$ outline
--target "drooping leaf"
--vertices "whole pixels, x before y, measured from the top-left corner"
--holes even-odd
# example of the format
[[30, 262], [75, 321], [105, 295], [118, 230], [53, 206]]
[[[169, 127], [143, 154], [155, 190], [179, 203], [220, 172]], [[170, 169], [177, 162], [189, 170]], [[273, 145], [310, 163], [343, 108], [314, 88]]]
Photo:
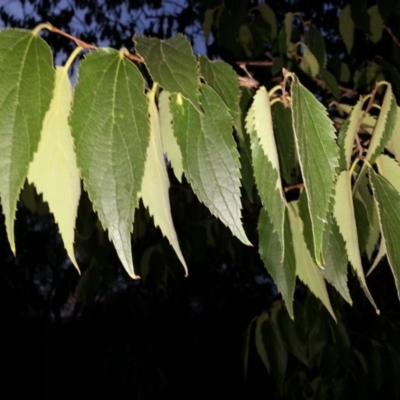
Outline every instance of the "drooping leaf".
[[339, 174], [336, 186], [334, 209], [334, 216], [337, 222], [341, 234], [344, 239], [346, 249], [349, 261], [354, 269], [364, 292], [376, 310], [378, 310], [374, 301], [367, 287], [365, 276], [363, 270], [360, 252], [353, 204], [351, 183], [349, 173], [346, 169]]
[[367, 276], [369, 276], [375, 269], [379, 264], [379, 263], [385, 255], [386, 257], [387, 252], [386, 245], [385, 241], [383, 237], [381, 237], [381, 240], [379, 244], [379, 249], [374, 261], [371, 266], [366, 275]]
[[321, 78], [324, 82], [326, 87], [332, 94], [336, 100], [340, 100], [340, 93], [338, 83], [335, 76], [330, 72], [326, 69], [321, 67], [319, 70], [319, 74]]
[[349, 4], [344, 7], [339, 18], [339, 30], [346, 47], [348, 53], [349, 55], [351, 51], [353, 46], [354, 40], [354, 22], [351, 15], [351, 9]]
[[289, 210], [288, 214], [292, 233], [296, 263], [296, 273], [300, 280], [307, 285], [313, 294], [320, 299], [331, 315], [336, 320], [329, 298], [327, 290], [321, 270], [315, 263], [306, 245], [303, 234], [303, 224], [298, 212], [298, 207], [295, 202], [291, 202], [288, 206]]
[[217, 93], [209, 85], [202, 85], [201, 96], [201, 104], [205, 114], [200, 114], [188, 101], [176, 95], [172, 96], [170, 106], [174, 122], [173, 129], [182, 153], [184, 170], [186, 177], [199, 199], [210, 209], [211, 213], [218, 217], [223, 223], [231, 229], [232, 233], [244, 243], [249, 244], [241, 222], [240, 181], [239, 158], [231, 127], [231, 118], [228, 108]]
[[355, 140], [357, 133], [357, 129], [359, 126], [359, 122], [362, 116], [363, 101], [361, 97], [354, 107], [349, 112], [348, 122], [344, 124], [339, 134], [338, 142], [339, 146], [340, 158], [343, 159], [343, 165], [341, 165], [341, 169], [349, 169], [350, 167], [352, 153]]
[[268, 321], [269, 317], [268, 313], [264, 312], [258, 316], [255, 329], [255, 343], [258, 355], [260, 356], [261, 360], [263, 363], [269, 374], [270, 372], [271, 374], [271, 364], [268, 355], [267, 351], [264, 344], [262, 327], [264, 322]]
[[190, 101], [197, 109], [199, 103], [198, 94], [199, 80], [197, 62], [189, 42], [184, 36], [180, 34], [166, 40], [162, 40], [157, 38], [149, 38], [141, 36], [134, 36], [134, 42], [137, 53], [143, 57], [153, 80], [163, 88], [171, 93], [179, 93]]
[[297, 150], [305, 187], [307, 191], [308, 202], [313, 230], [315, 256], [318, 264], [322, 265], [321, 256], [323, 233], [330, 201], [333, 193], [336, 176], [336, 170], [338, 166], [338, 148], [335, 141], [336, 136], [332, 122], [327, 115], [327, 111], [317, 99], [299, 82], [298, 78], [294, 76], [291, 89], [292, 93], [292, 109], [293, 125], [296, 141]]
[[5, 29], [0, 32], [0, 147], [1, 151], [0, 174], [0, 190], [2, 209], [5, 219], [7, 235], [12, 250], [15, 254], [14, 223], [17, 199], [26, 178], [29, 164], [38, 145], [43, 119], [51, 100], [55, 74], [51, 51], [45, 41], [29, 30], [19, 30]]
[[283, 231], [285, 207], [285, 203], [281, 181], [278, 155], [274, 135], [273, 129], [271, 108], [267, 90], [263, 86], [258, 89], [246, 118], [246, 129], [251, 138], [252, 155], [255, 179], [260, 197], [263, 205], [272, 219], [273, 226], [278, 235], [279, 239], [283, 246], [280, 248], [284, 251], [284, 235]]
[[233, 119], [236, 126], [240, 123], [240, 113], [239, 100], [241, 94], [237, 75], [230, 65], [222, 61], [211, 61], [204, 56], [199, 56], [200, 66], [200, 71], [207, 84], [211, 86], [221, 97], [230, 110]]
[[385, 241], [387, 253], [387, 257], [394, 277], [399, 299], [400, 297], [400, 220], [400, 194], [394, 187], [394, 186], [385, 179], [377, 174], [371, 169], [370, 172], [370, 178], [375, 196], [378, 206], [378, 212], [382, 235]]
[[182, 156], [179, 146], [173, 132], [172, 121], [173, 120], [172, 115], [170, 111], [170, 93], [164, 90], [160, 93], [158, 101], [160, 122], [160, 129], [163, 149], [166, 154], [168, 159], [171, 163], [174, 173], [179, 182], [181, 182], [183, 173]]
[[[265, 209], [261, 209], [258, 226], [259, 238], [259, 252], [262, 259], [267, 270], [271, 275], [281, 294], [284, 300], [290, 316], [294, 319], [293, 310], [293, 297], [295, 284], [296, 270], [295, 260], [293, 246], [293, 242], [288, 217], [286, 214], [284, 232], [285, 236], [284, 241], [284, 252], [282, 249], [282, 243], [273, 227], [272, 220]], [[282, 253], [285, 255], [282, 261]]]
[[354, 212], [356, 225], [357, 229], [358, 242], [359, 248], [361, 252], [365, 249], [369, 236], [370, 230], [370, 222], [368, 213], [362, 200], [355, 196], [353, 199]]
[[131, 277], [135, 277], [132, 260], [130, 235], [133, 225], [134, 209], [138, 202], [138, 192], [140, 191], [150, 133], [147, 98], [144, 92], [144, 80], [137, 67], [119, 52], [112, 49], [100, 49], [91, 53], [80, 63], [70, 122], [76, 148], [77, 160], [86, 189], [102, 224], [108, 232], [123, 266]]
[[366, 34], [371, 35], [370, 24], [370, 17], [368, 13], [367, 6], [368, 0], [352, 0], [350, 4], [351, 16], [356, 26], [363, 30]]
[[394, 129], [391, 137], [389, 141], [386, 146], [386, 147], [394, 156], [397, 161], [400, 162], [400, 110], [398, 106], [397, 108], [397, 112], [395, 128]]
[[307, 45], [303, 45], [303, 52], [302, 59], [300, 64], [300, 68], [306, 73], [312, 77], [316, 77], [317, 76], [319, 72], [320, 66], [316, 58]]
[[180, 248], [176, 232], [173, 223], [169, 198], [169, 180], [166, 168], [162, 146], [160, 128], [160, 122], [157, 108], [155, 102], [155, 92], [153, 90], [148, 93], [150, 121], [150, 142], [148, 147], [143, 178], [140, 193], [143, 203], [149, 210], [150, 215], [154, 216], [154, 224], [160, 228], [163, 234], [169, 241], [185, 269], [186, 275], [188, 274], [188, 270]]
[[285, 35], [286, 55], [290, 55], [293, 49], [293, 45], [291, 41], [292, 32], [293, 14], [292, 12], [289, 12], [285, 14], [284, 24], [285, 30], [284, 28]]
[[381, 175], [391, 183], [396, 190], [400, 193], [400, 165], [397, 161], [390, 157], [384, 154], [382, 154], [376, 159], [376, 163], [378, 167], [379, 173]]
[[318, 63], [321, 68], [325, 68], [327, 60], [324, 40], [319, 30], [312, 24], [310, 24], [308, 32], [308, 46], [311, 52], [315, 57], [317, 59]]
[[375, 4], [368, 9], [368, 13], [370, 17], [370, 30], [371, 34], [370, 36], [372, 41], [375, 43], [379, 42], [382, 36], [383, 30], [383, 21], [378, 9], [378, 5]]
[[275, 14], [271, 7], [269, 6], [265, 3], [260, 3], [257, 8], [259, 9], [261, 15], [265, 21], [269, 24], [270, 28], [270, 38], [272, 42], [276, 37], [277, 35], [277, 23]]
[[341, 65], [340, 72], [340, 76], [339, 80], [342, 82], [348, 82], [350, 79], [350, 71], [349, 67], [347, 63], [342, 62]]
[[50, 107], [45, 116], [40, 140], [37, 151], [29, 167], [28, 174], [28, 179], [37, 189], [49, 206], [59, 227], [60, 233], [69, 257], [75, 267], [79, 271], [78, 265], [75, 258], [73, 245], [74, 241], [74, 231], [81, 188], [80, 183], [80, 175], [77, 165], [73, 139], [68, 121], [72, 99], [72, 89], [67, 68], [57, 66], [54, 92]]
[[203, 24], [203, 28], [205, 41], [206, 45], [208, 44], [208, 40], [210, 35], [213, 23], [214, 15], [216, 8], [212, 9], [207, 9], [205, 12]]

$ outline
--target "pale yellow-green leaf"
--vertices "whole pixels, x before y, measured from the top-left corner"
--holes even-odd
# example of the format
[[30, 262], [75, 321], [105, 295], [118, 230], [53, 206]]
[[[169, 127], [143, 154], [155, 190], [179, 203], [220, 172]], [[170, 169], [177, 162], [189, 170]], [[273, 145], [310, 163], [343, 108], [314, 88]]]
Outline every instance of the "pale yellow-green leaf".
[[293, 45], [291, 42], [292, 27], [293, 19], [293, 13], [291, 12], [289, 12], [285, 14], [285, 16], [284, 23], [286, 35], [286, 48], [288, 53], [291, 53], [293, 46]]
[[387, 252], [385, 240], [383, 236], [382, 235], [381, 239], [378, 252], [373, 263], [367, 273], [366, 276], [369, 276], [375, 269], [381, 260], [386, 254]]
[[342, 38], [346, 46], [347, 52], [350, 54], [354, 41], [354, 29], [355, 27], [354, 22], [351, 16], [351, 9], [349, 4], [343, 9], [339, 19], [339, 30], [342, 36]]
[[386, 147], [394, 156], [397, 161], [400, 162], [400, 109], [398, 106], [397, 108], [397, 114], [395, 128], [391, 137]]
[[63, 67], [56, 67], [55, 87], [50, 107], [45, 116], [38, 148], [28, 169], [28, 180], [36, 186], [38, 192], [43, 194], [43, 199], [47, 201], [57, 223], [68, 255], [75, 267], [79, 270], [74, 254], [73, 244], [75, 223], [80, 193], [80, 175], [77, 165], [73, 139], [68, 121], [72, 98], [72, 89], [67, 69]]
[[304, 45], [303, 46], [303, 54], [302, 59], [300, 64], [300, 68], [306, 73], [311, 76], [314, 77], [318, 75], [320, 66], [319, 65], [318, 61], [315, 56], [311, 51], [308, 46]]
[[307, 247], [303, 233], [303, 223], [299, 215], [298, 206], [296, 202], [292, 202], [288, 204], [289, 213], [289, 219], [292, 232], [294, 249], [296, 261], [296, 273], [300, 280], [307, 285], [313, 294], [320, 299], [331, 315], [336, 321], [337, 320], [331, 305], [324, 279], [321, 271], [314, 261]]
[[183, 173], [182, 156], [181, 151], [178, 144], [173, 132], [172, 123], [173, 118], [169, 108], [170, 94], [166, 91], [162, 91], [159, 96], [158, 102], [160, 122], [160, 127], [162, 142], [163, 149], [166, 154], [168, 159], [171, 163], [174, 173], [179, 182], [181, 182]]
[[386, 155], [382, 154], [377, 158], [376, 163], [378, 167], [379, 173], [390, 182], [399, 193], [400, 195], [400, 165], [397, 161], [390, 157]]
[[270, 28], [270, 38], [272, 42], [276, 37], [277, 35], [277, 23], [275, 14], [271, 7], [269, 6], [265, 3], [258, 4], [258, 8], [263, 19], [269, 24]]
[[148, 207], [150, 213], [154, 218], [155, 225], [160, 227], [163, 234], [169, 241], [185, 269], [186, 276], [188, 272], [187, 267], [180, 248], [176, 232], [173, 224], [169, 198], [169, 181], [165, 163], [161, 139], [159, 114], [155, 102], [155, 94], [153, 90], [148, 93], [149, 105], [150, 123], [151, 129], [149, 146], [148, 146], [143, 179], [140, 193], [139, 195], [142, 199], [145, 206]]
[[367, 297], [376, 310], [378, 309], [367, 287], [365, 276], [363, 270], [359, 246], [352, 194], [352, 190], [350, 182], [349, 171], [343, 170], [339, 175], [336, 185], [334, 212], [334, 216], [344, 240], [349, 261], [354, 269], [364, 291]]

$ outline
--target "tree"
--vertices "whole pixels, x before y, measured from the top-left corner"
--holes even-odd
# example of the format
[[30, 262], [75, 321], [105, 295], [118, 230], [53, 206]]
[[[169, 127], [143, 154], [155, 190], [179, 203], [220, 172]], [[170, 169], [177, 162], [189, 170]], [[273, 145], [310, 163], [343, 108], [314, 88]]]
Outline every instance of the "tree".
[[[386, 254], [399, 296], [400, 157], [399, 115], [394, 93], [398, 93], [398, 40], [389, 25], [400, 13], [385, 1], [366, 9], [355, 2], [343, 8], [338, 21], [344, 44], [337, 58], [328, 52], [323, 36], [314, 24], [298, 13], [287, 13], [282, 24], [277, 24], [275, 12], [264, 3], [248, 5], [238, 1], [229, 6], [217, 3], [205, 11], [205, 36], [214, 35], [209, 54], [219, 46], [223, 55], [243, 69], [239, 74], [227, 63], [194, 56], [189, 42], [182, 34], [163, 40], [141, 36], [134, 36], [134, 52], [95, 47], [72, 36], [77, 46], [63, 67], [54, 68], [51, 51], [38, 33], [43, 29], [66, 37], [65, 32], [48, 24], [40, 25], [32, 31], [9, 29], [0, 32], [0, 106], [2, 162], [0, 166], [0, 190], [9, 243], [15, 253], [14, 225], [15, 207], [26, 178], [44, 196], [58, 224], [64, 245], [72, 264], [79, 269], [73, 245], [75, 239], [80, 249], [77, 259], [87, 256], [94, 262], [101, 258], [87, 239], [95, 235], [97, 244], [102, 243], [107, 232], [127, 273], [136, 279], [131, 249], [131, 232], [136, 209], [141, 201], [176, 253], [174, 268], [179, 262], [187, 274], [188, 243], [175, 230], [169, 195], [170, 179], [187, 194], [194, 195], [231, 231], [230, 245], [238, 246], [237, 239], [253, 249], [231, 250], [235, 257], [239, 251], [259, 254], [281, 293], [289, 316], [296, 317], [293, 300], [297, 277], [321, 300], [333, 319], [337, 319], [325, 281], [329, 282], [347, 303], [353, 304], [348, 287], [348, 263], [371, 304], [379, 312], [366, 283], [363, 260], [375, 258], [372, 270]], [[254, 319], [257, 349], [264, 363], [282, 386], [287, 365], [273, 365], [286, 350], [277, 322], [284, 311], [278, 306]], [[360, 39], [369, 45], [391, 38], [394, 59], [381, 56], [357, 66], [345, 62], [361, 30], [365, 33]], [[68, 75], [69, 68], [83, 48], [89, 51], [79, 63], [77, 82], [73, 92]], [[264, 329], [279, 343], [277, 357], [259, 338]], [[37, 205], [37, 196], [27, 185], [20, 197], [34, 209]], [[160, 248], [154, 246], [142, 256], [142, 270], [160, 253]], [[224, 229], [213, 220], [205, 227], [208, 240], [217, 240], [211, 231]], [[97, 223], [92, 211], [82, 212], [90, 200], [101, 224]], [[267, 67], [268, 72], [250, 74], [247, 69]], [[77, 219], [82, 180], [87, 195], [82, 198]], [[305, 355], [289, 347], [295, 357], [304, 361]], [[339, 37], [333, 33], [331, 46], [338, 47]], [[165, 153], [175, 177], [166, 169]], [[261, 59], [267, 49], [271, 60]], [[338, 82], [354, 82], [343, 88]], [[82, 281], [91, 277], [88, 268]]]

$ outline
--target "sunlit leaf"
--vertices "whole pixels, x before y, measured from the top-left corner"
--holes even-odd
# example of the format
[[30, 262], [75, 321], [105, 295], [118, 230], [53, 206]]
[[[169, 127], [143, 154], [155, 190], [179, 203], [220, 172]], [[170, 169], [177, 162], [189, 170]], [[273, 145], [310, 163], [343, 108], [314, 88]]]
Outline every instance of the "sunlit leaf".
[[150, 137], [150, 141], [147, 152], [144, 174], [140, 194], [138, 195], [142, 198], [144, 206], [148, 207], [150, 215], [154, 216], [154, 224], [160, 228], [163, 234], [169, 241], [185, 269], [186, 275], [188, 274], [188, 270], [180, 248], [177, 236], [172, 219], [169, 197], [169, 181], [164, 158], [161, 140], [159, 114], [155, 102], [155, 93], [152, 91], [148, 93], [149, 103], [150, 125], [151, 130]]
[[171, 163], [174, 173], [179, 182], [181, 182], [183, 173], [182, 156], [179, 146], [173, 132], [172, 121], [172, 115], [170, 111], [170, 93], [164, 90], [160, 93], [158, 101], [159, 111], [160, 125], [160, 129], [163, 149], [166, 154], [168, 159]]
[[303, 52], [302, 59], [300, 64], [300, 68], [306, 73], [313, 77], [315, 77], [318, 75], [320, 67], [318, 62], [316, 58], [309, 48], [305, 45], [303, 45]]
[[101, 49], [89, 54], [80, 64], [70, 122], [73, 136], [75, 140], [77, 160], [86, 189], [102, 224], [107, 230], [123, 265], [130, 276], [135, 277], [132, 259], [130, 233], [133, 227], [134, 208], [138, 205], [138, 192], [140, 191], [150, 133], [148, 111], [148, 102], [144, 90], [145, 86], [143, 78], [137, 67], [119, 52], [111, 49]]
[[51, 51], [45, 41], [30, 31], [5, 29], [0, 32], [0, 147], [1, 151], [0, 166], [0, 190], [2, 209], [5, 219], [7, 235], [12, 250], [15, 254], [14, 223], [17, 199], [26, 178], [29, 164], [38, 145], [43, 119], [51, 100], [55, 74]]
[[386, 147], [394, 156], [397, 161], [400, 162], [400, 111], [399, 107], [397, 107], [397, 111], [395, 127], [393, 131], [392, 135], [389, 141], [386, 146]]
[[285, 203], [281, 182], [279, 162], [273, 129], [271, 109], [269, 98], [265, 87], [260, 87], [254, 97], [252, 105], [246, 117], [246, 129], [251, 138], [252, 157], [253, 161], [255, 179], [260, 197], [263, 205], [272, 219], [274, 229], [278, 234], [279, 240], [283, 244], [284, 238], [283, 227], [284, 223]]
[[43, 199], [47, 201], [57, 223], [68, 255], [74, 266], [79, 271], [78, 265], [75, 258], [73, 245], [74, 241], [74, 231], [81, 188], [79, 171], [77, 165], [73, 139], [68, 121], [72, 99], [72, 89], [68, 74], [68, 70], [64, 67], [57, 67], [54, 92], [50, 107], [45, 116], [40, 140], [37, 151], [29, 167], [28, 174], [28, 180], [35, 185], [37, 191], [43, 195]]
[[394, 277], [399, 299], [400, 297], [400, 220], [400, 194], [394, 187], [394, 186], [385, 179], [377, 174], [371, 169], [370, 172], [370, 178], [375, 196], [378, 206], [378, 212], [381, 229], [382, 234], [386, 244], [387, 256]]
[[378, 309], [367, 287], [361, 259], [357, 230], [353, 205], [352, 192], [350, 181], [349, 172], [345, 170], [340, 173], [337, 181], [334, 206], [334, 216], [337, 222], [341, 234], [344, 239], [346, 249], [349, 261], [354, 269], [362, 287], [366, 295], [376, 310]]
[[217, 93], [209, 85], [203, 85], [201, 92], [201, 104], [205, 114], [200, 114], [187, 100], [176, 95], [173, 96], [170, 104], [174, 122], [174, 133], [177, 138], [182, 154], [185, 175], [199, 199], [210, 209], [211, 213], [218, 217], [224, 224], [230, 228], [233, 234], [246, 244], [250, 244], [244, 231], [241, 220], [240, 181], [239, 158], [232, 132], [231, 118], [228, 108]]
[[382, 154], [376, 159], [376, 163], [378, 167], [379, 173], [390, 182], [400, 194], [400, 165], [397, 161], [390, 157], [386, 155]]
[[315, 258], [318, 264], [322, 266], [321, 253], [324, 227], [327, 221], [326, 217], [333, 192], [338, 164], [338, 148], [335, 141], [336, 136], [332, 121], [328, 118], [326, 110], [313, 94], [300, 84], [298, 78], [294, 76], [292, 87], [292, 106], [293, 126], [295, 134], [297, 150], [305, 187], [307, 191], [308, 202], [313, 230]]
[[189, 42], [184, 36], [180, 34], [166, 40], [162, 40], [157, 38], [149, 38], [142, 36], [134, 36], [134, 42], [137, 53], [143, 57], [153, 80], [163, 88], [171, 93], [179, 93], [190, 101], [197, 109], [199, 102], [198, 93], [199, 82], [197, 62]]

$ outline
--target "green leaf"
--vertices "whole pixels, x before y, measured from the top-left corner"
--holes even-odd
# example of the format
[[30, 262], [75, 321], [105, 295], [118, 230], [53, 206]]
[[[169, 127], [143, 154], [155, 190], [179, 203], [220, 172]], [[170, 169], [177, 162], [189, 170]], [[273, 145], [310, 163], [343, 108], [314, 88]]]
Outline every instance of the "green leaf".
[[300, 84], [298, 78], [294, 75], [292, 86], [292, 106], [293, 126], [295, 134], [297, 150], [305, 187], [307, 191], [308, 203], [312, 224], [316, 262], [322, 266], [321, 253], [324, 227], [326, 223], [326, 216], [329, 208], [329, 204], [334, 188], [338, 163], [338, 148], [335, 142], [336, 136], [332, 121], [328, 118], [326, 110], [313, 94]]
[[230, 65], [222, 61], [211, 61], [204, 56], [199, 56], [200, 67], [200, 71], [207, 84], [211, 86], [222, 98], [232, 114], [232, 117], [236, 126], [240, 123], [240, 116], [241, 112], [240, 110], [239, 101], [241, 94], [237, 75]]
[[362, 108], [364, 103], [361, 97], [356, 104], [351, 110], [349, 109], [350, 114], [346, 122], [343, 126], [339, 134], [339, 138], [338, 140], [340, 156], [343, 161], [343, 166], [341, 166], [341, 169], [349, 169], [350, 167], [352, 153], [355, 140], [359, 126], [359, 122], [362, 116], [363, 112]]
[[290, 53], [292, 52], [293, 46], [292, 42], [291, 41], [292, 29], [293, 17], [293, 13], [289, 12], [285, 14], [284, 25], [285, 29], [284, 31], [285, 35], [286, 53], [290, 58]]
[[0, 32], [0, 146], [1, 152], [0, 175], [0, 192], [8, 239], [12, 250], [15, 254], [14, 222], [17, 198], [26, 178], [29, 164], [38, 145], [44, 116], [50, 104], [54, 82], [54, 71], [51, 51], [45, 41], [30, 31], [6, 29]]
[[399, 107], [397, 107], [397, 111], [395, 127], [393, 131], [392, 135], [387, 144], [386, 147], [394, 156], [397, 161], [400, 162], [400, 111]]
[[352, 302], [347, 284], [347, 266], [348, 262], [344, 240], [340, 233], [339, 228], [332, 214], [328, 213], [328, 222], [327, 227], [324, 233], [323, 256], [324, 262], [324, 268], [322, 271], [324, 277], [339, 293], [351, 306]]
[[350, 79], [350, 71], [349, 67], [347, 63], [341, 62], [340, 72], [340, 76], [339, 81], [347, 83]]
[[169, 181], [164, 158], [161, 139], [159, 114], [155, 102], [155, 92], [153, 90], [148, 93], [150, 122], [150, 142], [147, 151], [144, 174], [140, 194], [144, 204], [149, 210], [150, 215], [154, 216], [154, 224], [160, 228], [163, 234], [169, 241], [185, 269], [186, 275], [188, 275], [188, 269], [180, 248], [176, 232], [173, 223], [169, 198]]
[[[262, 209], [260, 213], [258, 226], [259, 236], [259, 253], [267, 270], [273, 279], [284, 300], [290, 316], [294, 319], [293, 310], [293, 297], [295, 285], [296, 269], [292, 237], [289, 222], [286, 214], [284, 232], [285, 236], [284, 241], [284, 252], [282, 249], [282, 243], [279, 238], [278, 234], [274, 231], [270, 216], [266, 210]], [[285, 256], [282, 261], [282, 251]]]
[[327, 89], [331, 92], [335, 99], [339, 101], [340, 99], [340, 93], [338, 83], [335, 76], [330, 72], [324, 68], [320, 68], [319, 70], [319, 74], [321, 78], [324, 82]]
[[394, 277], [399, 299], [400, 297], [400, 220], [400, 193], [396, 190], [394, 186], [385, 179], [377, 174], [371, 169], [370, 172], [370, 178], [375, 196], [378, 206], [378, 212], [381, 229], [382, 234], [386, 244], [387, 256]]
[[291, 184], [293, 180], [294, 170], [298, 167], [298, 162], [296, 150], [295, 139], [292, 123], [292, 113], [291, 108], [285, 106], [280, 102], [275, 102], [272, 106], [273, 123], [278, 152], [279, 156], [282, 175], [285, 181], [289, 184]]
[[274, 229], [277, 233], [281, 243], [284, 244], [284, 234], [283, 229], [284, 221], [285, 203], [281, 181], [278, 155], [273, 130], [271, 108], [267, 90], [263, 86], [258, 89], [246, 118], [246, 129], [251, 138], [252, 157], [253, 161], [255, 179], [262, 204], [268, 212], [272, 220]]
[[310, 24], [308, 32], [308, 46], [311, 52], [315, 57], [317, 59], [318, 63], [321, 68], [325, 68], [326, 66], [327, 60], [324, 40], [319, 30], [312, 24]]
[[79, 272], [79, 268], [74, 255], [74, 231], [81, 188], [79, 171], [77, 165], [73, 139], [68, 121], [72, 99], [72, 89], [68, 74], [68, 70], [64, 67], [57, 67], [55, 86], [52, 100], [43, 122], [42, 132], [37, 151], [29, 167], [28, 174], [28, 180], [36, 186], [38, 193], [43, 193], [43, 199], [47, 201], [57, 223], [68, 255], [74, 266]]
[[258, 8], [263, 19], [269, 24], [270, 28], [270, 38], [272, 42], [276, 37], [277, 35], [277, 23], [275, 14], [271, 7], [269, 6], [265, 3], [260, 3], [262, 4], [259, 4], [257, 8]]
[[363, 30], [366, 34], [371, 35], [370, 26], [370, 17], [367, 11], [367, 4], [368, 0], [352, 0], [350, 4], [351, 12], [351, 16], [356, 26]]
[[150, 38], [139, 36], [134, 37], [135, 48], [138, 54], [144, 58], [146, 65], [153, 80], [163, 88], [171, 93], [179, 93], [191, 102], [197, 109], [199, 104], [198, 94], [199, 82], [197, 61], [193, 54], [190, 44], [185, 36], [179, 34], [167, 40], [163, 40], [156, 38]]
[[340, 173], [337, 181], [334, 208], [334, 216], [337, 222], [341, 234], [344, 240], [348, 258], [355, 271], [364, 292], [371, 303], [378, 312], [376, 305], [367, 287], [362, 265], [356, 224], [353, 204], [351, 183], [349, 173], [346, 169]]
[[349, 4], [344, 7], [339, 18], [339, 30], [347, 49], [349, 55], [353, 47], [354, 39], [354, 31], [355, 27], [354, 22], [352, 18], [350, 5]]
[[375, 269], [379, 264], [383, 257], [387, 255], [386, 243], [385, 242], [384, 238], [382, 237], [380, 242], [379, 245], [379, 249], [377, 254], [373, 263], [368, 271], [366, 276], [369, 276]]
[[212, 9], [207, 9], [205, 12], [203, 24], [203, 27], [205, 42], [207, 46], [208, 42], [212, 27], [213, 23], [214, 14], [216, 10], [216, 8]]
[[76, 148], [77, 160], [86, 189], [103, 226], [108, 232], [123, 266], [131, 277], [135, 277], [132, 259], [130, 234], [134, 216], [134, 209], [138, 203], [138, 196], [141, 186], [150, 132], [147, 97], [144, 93], [145, 83], [137, 67], [121, 53], [112, 49], [100, 49], [91, 53], [80, 63], [70, 122]]
[[200, 114], [188, 101], [176, 95], [172, 96], [170, 105], [174, 123], [174, 133], [181, 149], [185, 174], [194, 191], [200, 200], [209, 208], [211, 212], [230, 228], [233, 234], [246, 244], [250, 244], [243, 229], [241, 221], [240, 182], [239, 157], [234, 139], [232, 135], [231, 118], [228, 108], [217, 93], [209, 85], [202, 85], [201, 96], [201, 104], [205, 114]]
[[315, 263], [306, 245], [303, 234], [303, 224], [299, 215], [298, 206], [295, 202], [291, 202], [288, 206], [289, 210], [288, 214], [293, 238], [294, 251], [296, 262], [296, 271], [297, 275], [302, 282], [307, 285], [313, 294], [320, 299], [335, 321], [337, 321], [331, 305], [326, 287], [321, 270]]
[[400, 193], [400, 165], [397, 161], [386, 155], [382, 154], [376, 159], [376, 163], [378, 167], [379, 173], [381, 175], [391, 183], [396, 190]]
[[255, 329], [255, 343], [257, 352], [261, 359], [269, 374], [271, 373], [271, 366], [267, 351], [264, 344], [263, 336], [262, 327], [264, 323], [265, 322], [269, 320], [269, 316], [268, 313], [264, 312], [258, 316]]
[[303, 45], [303, 52], [302, 59], [300, 65], [300, 67], [304, 72], [313, 77], [315, 77], [318, 75], [320, 67], [318, 62], [316, 58], [309, 48], [305, 45]]
[[163, 149], [166, 154], [168, 159], [171, 163], [174, 173], [179, 182], [182, 182], [183, 169], [182, 160], [182, 155], [179, 146], [173, 132], [172, 121], [174, 120], [170, 111], [170, 93], [164, 90], [160, 93], [158, 101], [159, 111], [160, 125], [160, 129]]
[[370, 17], [370, 28], [371, 34], [370, 36], [372, 41], [375, 43], [379, 42], [382, 36], [383, 30], [383, 21], [381, 16], [378, 10], [378, 5], [372, 5], [368, 10], [368, 14]]
[[397, 4], [393, 1], [391, 0], [378, 0], [377, 2], [379, 13], [382, 17], [384, 21], [387, 21], [395, 10], [395, 5]]

